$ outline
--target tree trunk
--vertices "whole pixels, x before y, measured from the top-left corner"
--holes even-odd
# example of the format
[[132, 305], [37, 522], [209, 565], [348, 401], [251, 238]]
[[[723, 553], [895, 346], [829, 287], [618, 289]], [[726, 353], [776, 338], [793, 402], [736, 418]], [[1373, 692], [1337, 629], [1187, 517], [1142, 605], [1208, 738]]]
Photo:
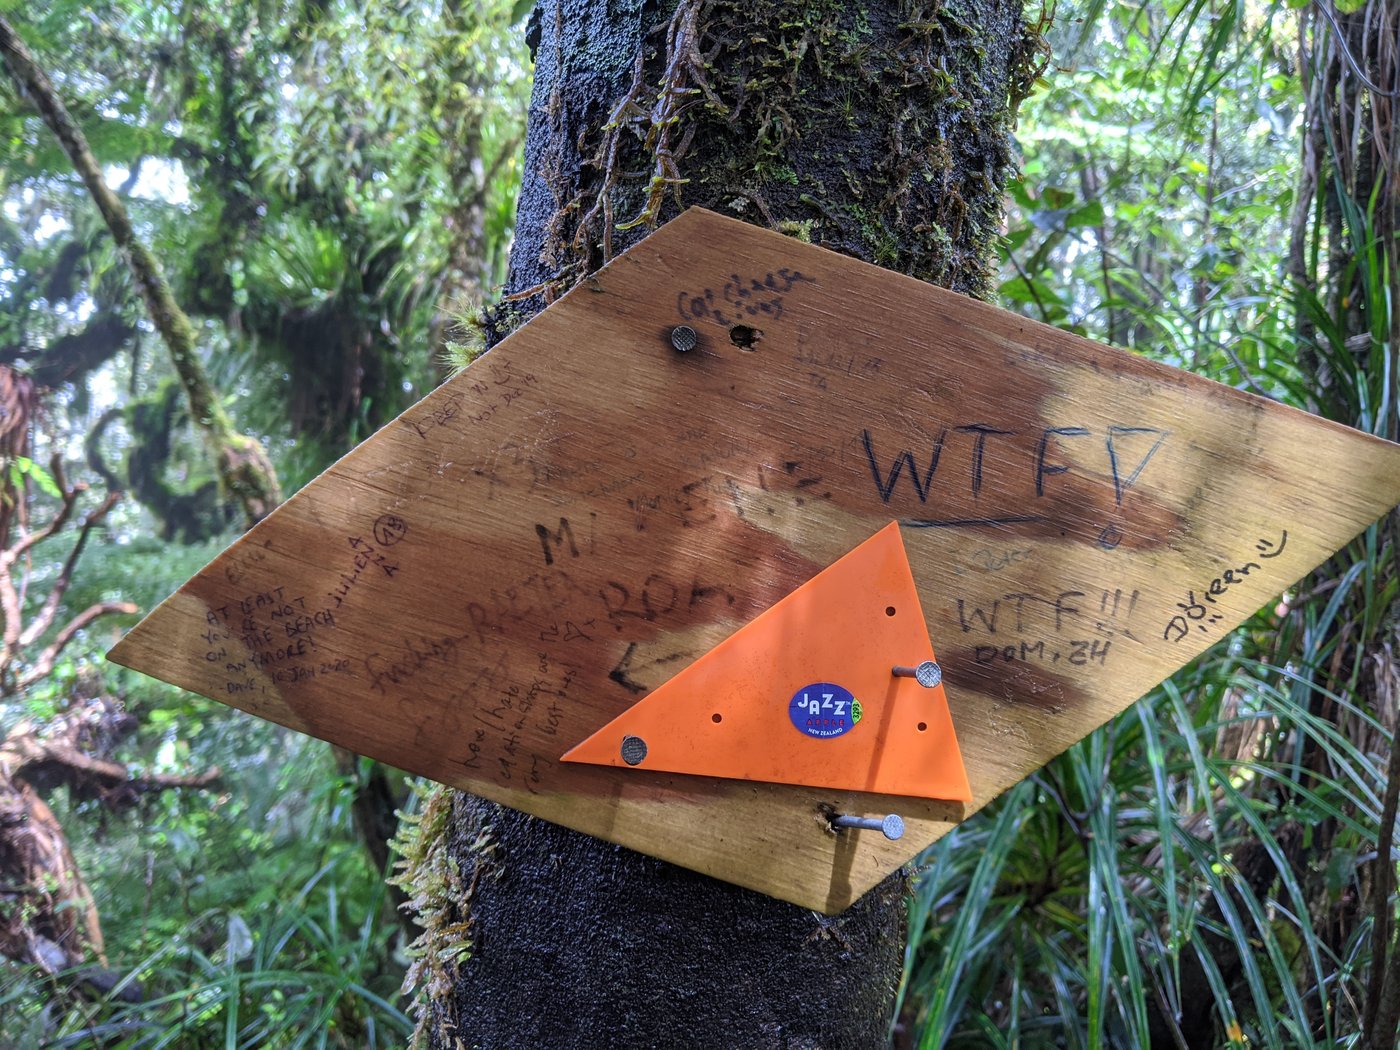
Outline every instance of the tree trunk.
[[[658, 6], [639, 0], [563, 0], [539, 6], [530, 26], [537, 67], [507, 304], [487, 320], [496, 339], [685, 205], [703, 205], [969, 294], [986, 295], [991, 284], [1013, 105], [1035, 77], [1039, 40], [1022, 24], [1019, 0], [971, 0], [934, 4], [683, 0]], [[425, 1026], [432, 1045], [447, 1047], [878, 1047], [887, 1039], [904, 946], [903, 881], [894, 876], [833, 920], [467, 796], [458, 796], [451, 820], [425, 821], [419, 859], [442, 848], [455, 864], [436, 864], [455, 894], [415, 886], [430, 933], [418, 978], [431, 995]], [[451, 930], [471, 942], [450, 952]]]
[[[1298, 319], [1299, 360], [1319, 414], [1400, 441], [1396, 364], [1400, 348], [1400, 135], [1395, 118], [1400, 108], [1400, 7], [1378, 0], [1355, 6], [1319, 3], [1299, 12], [1302, 71], [1306, 106], [1301, 175], [1292, 227], [1289, 274], [1329, 325], [1301, 310]], [[1325, 636], [1313, 640], [1312, 651], [1328, 655], [1324, 666], [1306, 667], [1320, 687], [1311, 694], [1313, 713], [1338, 725], [1361, 753], [1379, 756], [1387, 766], [1374, 861], [1359, 867], [1342, 892], [1315, 874], [1309, 882], [1314, 924], [1328, 952], [1339, 957], [1352, 952], [1357, 931], [1368, 918], [1371, 922], [1369, 979], [1359, 1025], [1343, 1014], [1341, 1023], [1360, 1030], [1364, 1050], [1391, 1050], [1400, 1036], [1400, 927], [1395, 922], [1394, 820], [1400, 800], [1400, 752], [1395, 748], [1400, 674], [1400, 600], [1382, 598], [1400, 575], [1400, 512], [1393, 511], [1376, 529], [1373, 551], [1355, 543], [1314, 574], [1307, 589], [1315, 610], [1346, 596]], [[1321, 873], [1342, 828], [1330, 817], [1309, 828], [1308, 847], [1293, 859], [1297, 873]], [[1315, 741], [1302, 753], [1302, 767], [1322, 777], [1331, 774], [1331, 760]], [[1369, 561], [1364, 584], [1335, 591], [1362, 559]], [[1331, 697], [1350, 700], [1376, 720], [1357, 716]], [[1300, 605], [1293, 614], [1306, 627], [1307, 605]], [[1273, 661], [1281, 667], [1295, 655], [1287, 652]]]
[[64, 150], [91, 195], [128, 265], [153, 323], [167, 347], [190, 406], [191, 417], [210, 447], [223, 489], [242, 506], [249, 527], [264, 517], [280, 503], [281, 495], [275, 471], [259, 441], [236, 431], [210, 382], [199, 356], [192, 324], [176, 302], [154, 256], [136, 236], [123, 204], [107, 185], [81, 131], [72, 120], [48, 78], [8, 22], [0, 16], [0, 53], [22, 98], [29, 98]]

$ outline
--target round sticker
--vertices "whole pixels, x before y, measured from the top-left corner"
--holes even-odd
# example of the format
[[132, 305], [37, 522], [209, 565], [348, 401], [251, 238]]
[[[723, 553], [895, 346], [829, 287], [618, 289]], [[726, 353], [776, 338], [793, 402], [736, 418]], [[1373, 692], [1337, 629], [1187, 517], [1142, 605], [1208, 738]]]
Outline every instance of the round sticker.
[[789, 705], [789, 715], [794, 726], [805, 735], [821, 739], [839, 737], [853, 729], [862, 717], [862, 706], [849, 690], [837, 684], [818, 682], [803, 687], [794, 694]]

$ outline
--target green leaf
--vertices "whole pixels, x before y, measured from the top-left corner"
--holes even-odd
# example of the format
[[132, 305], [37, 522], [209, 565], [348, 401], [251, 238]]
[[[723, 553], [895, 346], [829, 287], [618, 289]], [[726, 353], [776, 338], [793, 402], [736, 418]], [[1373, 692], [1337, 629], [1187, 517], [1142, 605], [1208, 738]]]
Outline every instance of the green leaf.
[[1102, 200], [1094, 199], [1071, 211], [1064, 221], [1067, 228], [1096, 227], [1104, 222], [1105, 214]]
[[62, 498], [62, 493], [51, 474], [44, 468], [26, 457], [16, 457], [14, 466], [20, 474], [30, 478], [47, 494], [55, 498]]

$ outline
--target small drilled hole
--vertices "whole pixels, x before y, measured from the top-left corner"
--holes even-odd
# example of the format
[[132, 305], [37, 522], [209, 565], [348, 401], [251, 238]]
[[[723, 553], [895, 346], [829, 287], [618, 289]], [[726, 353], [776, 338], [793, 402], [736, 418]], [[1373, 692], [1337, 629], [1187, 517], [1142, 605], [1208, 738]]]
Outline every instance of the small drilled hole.
[[890, 606], [885, 609], [885, 615], [892, 617], [896, 614], [896, 610], [894, 606]]
[[927, 722], [919, 722], [917, 725], [917, 730], [920, 732], [925, 732], [927, 729]]
[[763, 331], [744, 325], [735, 325], [730, 328], [729, 333], [732, 343], [742, 349], [751, 351], [755, 349], [756, 345], [763, 337]]
[[714, 713], [712, 716], [712, 722], [717, 724], [721, 723], [723, 719], [721, 713]]

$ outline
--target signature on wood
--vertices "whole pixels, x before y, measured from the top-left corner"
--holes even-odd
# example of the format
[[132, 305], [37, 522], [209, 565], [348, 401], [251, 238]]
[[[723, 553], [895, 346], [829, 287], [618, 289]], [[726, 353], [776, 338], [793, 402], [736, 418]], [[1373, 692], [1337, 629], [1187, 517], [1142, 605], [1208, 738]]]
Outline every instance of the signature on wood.
[[[1225, 615], [1219, 611], [1219, 599], [1225, 596], [1232, 587], [1244, 582], [1252, 572], [1262, 570], [1259, 562], [1250, 560], [1236, 567], [1226, 569], [1203, 587], [1199, 600], [1195, 590], [1188, 590], [1185, 600], [1177, 602], [1175, 607], [1182, 611], [1170, 619], [1163, 629], [1163, 640], [1178, 643], [1188, 637], [1193, 626], [1197, 631], [1208, 634], [1211, 627], [1225, 619]], [[1256, 540], [1255, 551], [1259, 559], [1266, 560], [1278, 557], [1286, 548], [1288, 533], [1284, 529], [1278, 543], [1262, 538]]]
[[767, 273], [762, 277], [733, 274], [718, 293], [708, 286], [699, 292], [681, 291], [677, 297], [677, 311], [682, 320], [700, 323], [711, 323], [726, 327], [757, 319], [775, 322], [783, 317], [785, 296], [800, 283], [817, 283], [814, 278], [785, 267]]
[[1066, 663], [1075, 667], [1105, 666], [1114, 640], [1122, 638], [1138, 641], [1131, 628], [1141, 592], [1117, 587], [1099, 589], [1097, 595], [1077, 590], [1064, 590], [1048, 594], [1029, 592], [1008, 592], [993, 601], [976, 603], [966, 598], [957, 599], [956, 610], [961, 633], [981, 636], [973, 650], [975, 663]]

